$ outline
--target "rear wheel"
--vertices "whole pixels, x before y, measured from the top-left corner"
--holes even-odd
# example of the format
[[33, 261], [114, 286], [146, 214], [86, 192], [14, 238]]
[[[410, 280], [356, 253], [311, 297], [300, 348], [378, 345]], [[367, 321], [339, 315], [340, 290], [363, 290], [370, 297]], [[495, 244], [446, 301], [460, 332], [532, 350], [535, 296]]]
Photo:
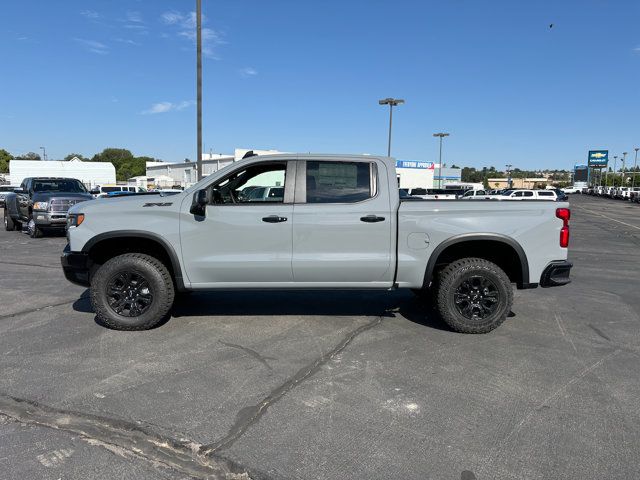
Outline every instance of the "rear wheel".
[[155, 327], [166, 319], [173, 304], [175, 293], [171, 275], [165, 265], [157, 259], [148, 255], [136, 253], [128, 253], [110, 259], [96, 271], [91, 280], [91, 302], [98, 319], [106, 326], [119, 330], [143, 330]]
[[437, 301], [438, 309], [443, 319], [453, 330], [464, 333], [486, 333], [498, 327], [506, 318], [510, 312], [513, 300], [513, 290], [510, 280], [502, 269], [493, 263], [483, 259], [475, 258], [465, 258], [452, 263], [441, 271], [439, 277], [437, 295]]
[[12, 218], [10, 217], [8, 212], [6, 208], [4, 210], [4, 226], [6, 231], [12, 231], [16, 230], [16, 225]]

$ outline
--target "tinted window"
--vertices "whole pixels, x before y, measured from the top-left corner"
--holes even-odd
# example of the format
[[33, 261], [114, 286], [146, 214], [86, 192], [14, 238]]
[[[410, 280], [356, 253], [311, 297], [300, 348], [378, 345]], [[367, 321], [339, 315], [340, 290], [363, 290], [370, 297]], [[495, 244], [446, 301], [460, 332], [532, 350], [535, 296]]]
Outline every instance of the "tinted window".
[[37, 180], [33, 182], [33, 192], [59, 192], [82, 193], [86, 192], [86, 189], [82, 183], [77, 180], [71, 179], [66, 179], [62, 180]]
[[427, 194], [427, 190], [423, 188], [416, 188], [411, 190], [411, 195], [425, 195]]
[[521, 197], [523, 196], [523, 192], [519, 191], [513, 194], [514, 197]]
[[478, 190], [476, 194], [479, 195], [486, 195], [486, 192], [483, 190]]
[[534, 196], [533, 192], [529, 191], [525, 191], [524, 193], [524, 197], [532, 197]]
[[542, 196], [552, 196], [554, 195], [553, 192], [545, 191], [541, 191], [537, 193], [539, 194], [537, 195]]
[[339, 162], [307, 161], [306, 185], [307, 203], [352, 203], [362, 201], [372, 197], [371, 176], [371, 164], [363, 162]]

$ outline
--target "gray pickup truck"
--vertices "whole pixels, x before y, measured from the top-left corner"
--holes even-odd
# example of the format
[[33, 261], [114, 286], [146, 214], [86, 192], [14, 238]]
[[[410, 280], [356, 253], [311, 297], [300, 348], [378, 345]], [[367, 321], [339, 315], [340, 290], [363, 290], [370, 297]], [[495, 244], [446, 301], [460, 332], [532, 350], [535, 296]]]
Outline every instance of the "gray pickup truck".
[[[432, 292], [441, 317], [454, 331], [483, 334], [499, 326], [511, 311], [514, 285], [521, 289], [568, 284], [571, 265], [567, 260], [570, 211], [566, 202], [475, 202], [399, 199], [394, 159], [374, 156], [277, 155], [246, 158], [210, 176], [181, 193], [122, 197], [107, 202], [93, 201], [70, 208], [68, 222], [68, 244], [60, 258], [68, 281], [90, 287], [90, 298], [98, 319], [111, 328], [130, 330], [153, 328], [169, 316], [176, 292], [222, 289], [411, 289], [418, 293]], [[242, 194], [266, 186], [273, 195]]]
[[40, 237], [44, 232], [57, 230], [62, 232], [66, 225], [66, 218], [69, 208], [77, 203], [94, 199], [80, 181], [72, 178], [30, 177], [24, 179], [19, 188], [6, 195], [4, 200], [4, 223], [6, 231], [21, 230], [24, 225], [32, 238]]

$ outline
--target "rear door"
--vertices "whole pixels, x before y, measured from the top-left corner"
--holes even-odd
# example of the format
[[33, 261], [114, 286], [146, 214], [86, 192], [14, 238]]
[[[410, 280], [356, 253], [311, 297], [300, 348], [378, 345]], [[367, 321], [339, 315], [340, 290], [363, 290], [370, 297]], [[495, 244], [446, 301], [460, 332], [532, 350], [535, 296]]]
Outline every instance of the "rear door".
[[298, 162], [294, 211], [293, 236], [293, 275], [295, 283], [318, 287], [327, 286], [374, 287], [391, 286], [393, 278], [391, 248], [393, 243], [392, 228], [395, 224], [390, 207], [390, 195], [386, 181], [388, 174], [384, 163], [376, 160], [364, 161], [318, 159]]

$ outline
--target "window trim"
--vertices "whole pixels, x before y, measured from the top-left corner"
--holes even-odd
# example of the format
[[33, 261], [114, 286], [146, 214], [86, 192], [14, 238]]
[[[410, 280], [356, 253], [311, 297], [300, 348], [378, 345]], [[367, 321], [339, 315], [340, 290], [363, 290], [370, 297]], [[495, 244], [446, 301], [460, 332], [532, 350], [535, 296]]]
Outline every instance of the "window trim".
[[[260, 206], [271, 205], [275, 206], [282, 205], [289, 205], [293, 204], [296, 179], [296, 172], [297, 164], [296, 160], [290, 159], [285, 160], [263, 161], [258, 161], [246, 164], [233, 170], [223, 177], [214, 181], [205, 187], [209, 192], [211, 201], [206, 206], [217, 207], [255, 206]], [[249, 169], [256, 165], [275, 165], [278, 164], [285, 164], [285, 174], [284, 195], [283, 202], [254, 202], [232, 203], [226, 203], [220, 204], [212, 203], [213, 197], [211, 194], [214, 187], [223, 182], [236, 173]]]
[[340, 202], [308, 203], [306, 200], [306, 184], [307, 160], [299, 160], [298, 163], [296, 183], [296, 188], [294, 200], [294, 204], [323, 205], [357, 205], [377, 199], [379, 195], [378, 183], [379, 181], [378, 166], [376, 161], [345, 159], [346, 160], [336, 159], [314, 159], [308, 161], [331, 163], [369, 163], [370, 184], [369, 185], [370, 197], [366, 199], [355, 202]]

